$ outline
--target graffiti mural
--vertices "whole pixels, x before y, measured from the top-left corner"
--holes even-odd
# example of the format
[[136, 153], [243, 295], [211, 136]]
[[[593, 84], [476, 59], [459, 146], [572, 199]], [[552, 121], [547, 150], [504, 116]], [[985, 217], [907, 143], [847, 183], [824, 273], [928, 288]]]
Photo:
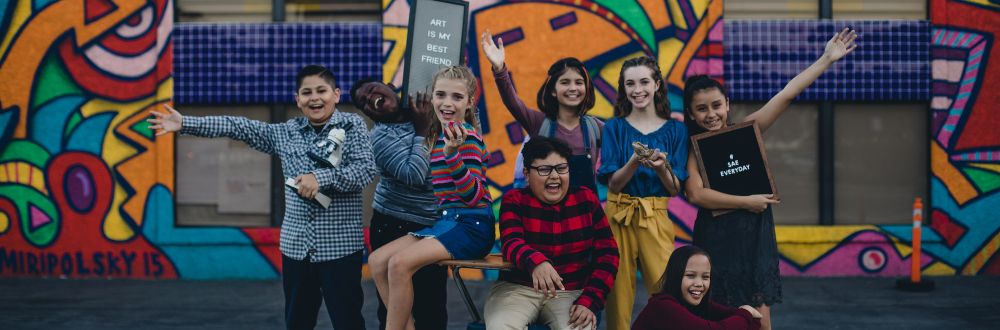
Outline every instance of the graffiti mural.
[[[170, 101], [173, 93], [172, 60], [173, 2], [169, 0], [17, 1], [0, 2], [0, 55], [0, 159], [0, 276], [169, 278], [240, 277], [276, 277], [275, 263], [252, 242], [275, 241], [265, 233], [227, 229], [174, 229], [174, 137], [156, 138], [145, 122], [149, 112]], [[244, 243], [195, 255], [193, 248], [200, 241]], [[249, 261], [250, 267], [236, 264]]]
[[[942, 244], [927, 247], [923, 251], [964, 275], [1000, 274], [1000, 220], [995, 215], [995, 209], [1000, 203], [1000, 136], [996, 132], [1000, 118], [995, 106], [1000, 100], [1000, 90], [988, 87], [987, 82], [1000, 80], [1000, 65], [989, 62], [1000, 57], [1000, 48], [996, 47], [1000, 7], [995, 1], [977, 1], [933, 0], [929, 3], [933, 28], [931, 39], [932, 74], [931, 163], [931, 195], [929, 229], [942, 240]], [[908, 233], [899, 233], [902, 239], [909, 239]]]

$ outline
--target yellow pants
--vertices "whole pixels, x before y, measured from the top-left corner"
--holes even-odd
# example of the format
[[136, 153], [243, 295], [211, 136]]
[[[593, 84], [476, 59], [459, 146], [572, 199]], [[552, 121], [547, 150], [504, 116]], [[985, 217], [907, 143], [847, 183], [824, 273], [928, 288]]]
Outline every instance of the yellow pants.
[[617, 275], [607, 303], [607, 330], [630, 330], [636, 286], [636, 274], [637, 266], [641, 266], [643, 282], [650, 294], [658, 292], [657, 284], [664, 272], [669, 258], [674, 249], [674, 225], [667, 215], [669, 197], [655, 197], [637, 198], [621, 193], [617, 194], [609, 192], [605, 209], [611, 229], [618, 244], [620, 259]]

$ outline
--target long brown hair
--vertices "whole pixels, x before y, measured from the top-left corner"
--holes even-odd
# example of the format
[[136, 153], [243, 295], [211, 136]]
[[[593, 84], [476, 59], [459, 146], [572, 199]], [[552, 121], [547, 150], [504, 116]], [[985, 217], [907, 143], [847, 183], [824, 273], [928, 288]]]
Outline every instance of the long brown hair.
[[626, 60], [623, 64], [619, 75], [618, 92], [616, 103], [614, 109], [614, 117], [627, 117], [632, 111], [632, 105], [626, 93], [624, 83], [625, 82], [624, 73], [627, 69], [638, 66], [644, 66], [648, 68], [652, 71], [652, 78], [655, 83], [659, 83], [659, 87], [654, 92], [654, 99], [655, 113], [660, 117], [664, 119], [670, 119], [669, 101], [667, 97], [666, 83], [663, 78], [661, 71], [655, 59], [647, 56], [641, 56]]
[[560, 105], [557, 98], [552, 95], [555, 90], [555, 86], [561, 76], [570, 70], [574, 70], [584, 78], [584, 98], [577, 107], [576, 115], [583, 116], [595, 105], [595, 99], [593, 83], [585, 66], [579, 59], [572, 57], [557, 60], [548, 70], [546, 79], [542, 86], [539, 90], [537, 96], [537, 104], [539, 108], [545, 115], [551, 119], [557, 119]]
[[[467, 88], [469, 101], [472, 106], [466, 110], [464, 118], [466, 122], [472, 124], [477, 133], [481, 135], [481, 126], [478, 116], [478, 112], [475, 106], [478, 89], [478, 81], [471, 69], [466, 66], [460, 65], [444, 67], [434, 74], [431, 86], [435, 89], [437, 82], [441, 79], [451, 79], [464, 81]], [[429, 115], [433, 117], [429, 130], [429, 134], [426, 141], [428, 148], [432, 148], [438, 137], [441, 133], [441, 128], [442, 124], [437, 116], [435, 108]]]

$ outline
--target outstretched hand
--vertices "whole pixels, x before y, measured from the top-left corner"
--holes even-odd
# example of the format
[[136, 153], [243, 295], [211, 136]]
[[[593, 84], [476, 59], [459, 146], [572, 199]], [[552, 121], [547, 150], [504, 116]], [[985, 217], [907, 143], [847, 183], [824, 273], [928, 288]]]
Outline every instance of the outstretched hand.
[[156, 136], [160, 136], [172, 132], [180, 131], [182, 124], [182, 116], [179, 112], [168, 105], [164, 104], [164, 108], [170, 113], [164, 113], [156, 111], [149, 111], [153, 116], [153, 118], [146, 119], [149, 124], [148, 129], [157, 130]]
[[832, 61], [837, 61], [853, 51], [858, 45], [854, 42], [858, 37], [857, 31], [846, 27], [834, 36], [826, 45], [823, 56], [825, 56]]
[[502, 38], [498, 38], [499, 46], [494, 42], [491, 34], [488, 30], [481, 35], [481, 42], [482, 48], [484, 53], [491, 64], [494, 71], [498, 71], [504, 67], [505, 57], [505, 52]]

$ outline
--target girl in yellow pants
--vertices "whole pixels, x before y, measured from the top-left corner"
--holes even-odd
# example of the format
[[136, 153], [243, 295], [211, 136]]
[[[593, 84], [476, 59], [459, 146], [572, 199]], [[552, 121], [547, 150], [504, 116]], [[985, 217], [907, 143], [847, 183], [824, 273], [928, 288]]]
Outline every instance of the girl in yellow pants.
[[[598, 171], [598, 179], [609, 186], [606, 210], [612, 231], [618, 243], [620, 259], [619, 269], [607, 305], [607, 330], [625, 330], [630, 328], [635, 289], [636, 271], [640, 266], [644, 282], [649, 293], [660, 291], [656, 286], [674, 248], [674, 227], [667, 214], [667, 204], [670, 197], [678, 195], [680, 184], [686, 179], [687, 131], [683, 124], [671, 119], [665, 84], [655, 59], [647, 57], [629, 59], [623, 64], [619, 78], [618, 97], [615, 108], [615, 117], [606, 122], [602, 132], [601, 165]], [[644, 146], [652, 151], [638, 154], [634, 150], [644, 151]]]

